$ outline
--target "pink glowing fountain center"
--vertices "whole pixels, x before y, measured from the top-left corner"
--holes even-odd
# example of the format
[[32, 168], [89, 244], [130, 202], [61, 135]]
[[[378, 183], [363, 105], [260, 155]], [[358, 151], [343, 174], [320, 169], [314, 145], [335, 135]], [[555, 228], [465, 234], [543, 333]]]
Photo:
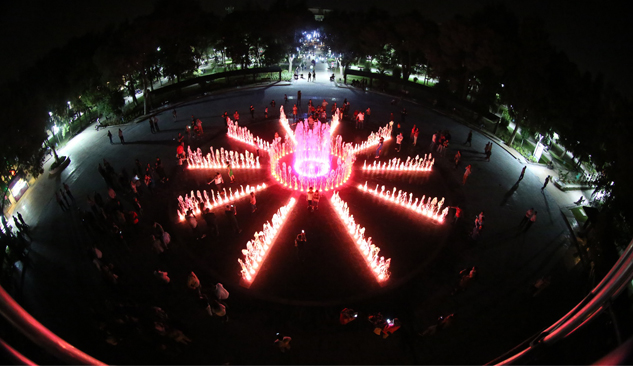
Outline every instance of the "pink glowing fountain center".
[[296, 143], [293, 166], [296, 173], [300, 176], [312, 178], [320, 177], [329, 174], [331, 170], [331, 145], [330, 126], [327, 124], [315, 123], [311, 129], [308, 123], [299, 122], [294, 132]]
[[[317, 121], [311, 124], [302, 122], [297, 123], [295, 131], [290, 130], [282, 111], [281, 122], [288, 132], [286, 142], [274, 141], [269, 151], [271, 155], [271, 172], [275, 179], [288, 188], [301, 191], [306, 191], [311, 187], [316, 190], [326, 191], [337, 188], [346, 182], [350, 177], [355, 159], [354, 147], [350, 144], [344, 144], [339, 135], [333, 142], [331, 136], [331, 128], [328, 124]], [[288, 164], [280, 159], [289, 154], [293, 154], [293, 162]]]

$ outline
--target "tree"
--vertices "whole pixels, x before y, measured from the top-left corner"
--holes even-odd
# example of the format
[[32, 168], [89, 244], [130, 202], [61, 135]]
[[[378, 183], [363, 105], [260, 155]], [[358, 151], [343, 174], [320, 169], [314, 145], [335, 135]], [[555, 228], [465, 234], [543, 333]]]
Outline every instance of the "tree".
[[365, 57], [358, 42], [350, 35], [356, 33], [363, 23], [363, 19], [362, 14], [358, 13], [339, 12], [335, 11], [325, 18], [323, 26], [324, 30], [324, 35], [335, 57], [339, 63], [342, 74], [344, 68], [348, 66], [351, 62], [358, 60], [362, 57]]
[[[6, 103], [0, 110], [0, 120], [11, 122], [3, 125], [3, 131], [0, 135], [0, 177], [3, 189], [2, 196], [6, 196], [6, 191], [13, 176], [12, 172], [27, 172], [36, 177], [39, 175], [43, 156], [42, 142], [46, 139], [45, 127], [48, 116], [42, 104], [34, 103], [29, 97], [31, 93], [18, 83], [13, 82], [0, 86], [0, 97]], [[2, 207], [5, 202], [3, 198]]]
[[553, 50], [548, 42], [548, 36], [544, 30], [540, 20], [529, 18], [522, 22], [519, 31], [519, 44], [516, 52], [511, 58], [510, 66], [505, 76], [505, 87], [501, 96], [503, 101], [510, 106], [509, 110], [516, 124], [508, 144], [512, 144], [521, 125], [529, 121], [534, 122], [544, 117], [543, 109], [547, 104], [547, 67]]

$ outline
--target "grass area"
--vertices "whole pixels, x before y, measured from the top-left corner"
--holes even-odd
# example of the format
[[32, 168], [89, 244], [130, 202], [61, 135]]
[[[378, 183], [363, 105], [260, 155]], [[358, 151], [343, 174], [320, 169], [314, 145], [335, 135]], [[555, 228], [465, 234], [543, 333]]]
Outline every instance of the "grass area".
[[583, 208], [581, 207], [576, 207], [578, 208], [571, 209], [571, 211], [573, 214], [579, 225], [583, 225], [587, 220], [588, 218], [585, 213]]
[[577, 170], [576, 165], [568, 155], [560, 156], [561, 155], [555, 153], [554, 151], [550, 150], [550, 155], [552, 156], [553, 160], [563, 166], [568, 170], [572, 171], [576, 171]]

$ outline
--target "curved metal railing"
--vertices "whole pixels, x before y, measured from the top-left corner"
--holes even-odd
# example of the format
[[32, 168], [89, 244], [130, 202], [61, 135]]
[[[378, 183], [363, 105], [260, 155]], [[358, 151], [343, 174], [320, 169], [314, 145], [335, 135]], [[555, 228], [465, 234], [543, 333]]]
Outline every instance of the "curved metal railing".
[[608, 304], [618, 297], [633, 278], [633, 239], [612, 268], [597, 286], [577, 305], [564, 316], [532, 339], [527, 346], [522, 347], [526, 342], [492, 361], [488, 364], [502, 365], [513, 364], [526, 357], [546, 345], [551, 345], [568, 336], [586, 324], [604, 311]]
[[[19, 331], [37, 345], [43, 348], [50, 354], [60, 360], [72, 364], [106, 365], [106, 364], [90, 356], [63, 340], [40, 323], [26, 311], [0, 286], [0, 314]], [[0, 340], [0, 345], [15, 358], [26, 364], [33, 364], [30, 360]]]

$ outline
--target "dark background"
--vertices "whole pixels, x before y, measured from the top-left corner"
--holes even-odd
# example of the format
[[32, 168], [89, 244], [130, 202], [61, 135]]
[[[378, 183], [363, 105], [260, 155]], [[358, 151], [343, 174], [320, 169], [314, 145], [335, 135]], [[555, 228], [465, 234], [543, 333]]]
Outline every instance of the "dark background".
[[[154, 0], [141, 0], [125, 1], [119, 0], [63, 1], [25, 0], [6, 3], [0, 14], [0, 46], [3, 56], [0, 60], [0, 82], [12, 78], [32, 64], [50, 49], [64, 45], [72, 37], [81, 35], [89, 31], [100, 31], [111, 25], [151, 13]], [[506, 0], [501, 2], [521, 17], [535, 15], [543, 19], [555, 47], [567, 53], [570, 59], [578, 65], [581, 71], [588, 71], [595, 75], [603, 73], [607, 82], [611, 83], [625, 95], [631, 95], [626, 85], [633, 80], [625, 55], [629, 53], [633, 39], [633, 24], [630, 20], [625, 2], [606, 2], [602, 1], [574, 2], [560, 0], [546, 1], [512, 1]], [[310, 7], [354, 9], [373, 7], [382, 8], [387, 2], [392, 13], [404, 12], [412, 7], [416, 8], [430, 19], [441, 22], [457, 14], [467, 15], [492, 1], [470, 0], [416, 1], [406, 0], [310, 0], [305, 3]], [[213, 1], [200, 0], [202, 7], [219, 15], [224, 15], [226, 6], [243, 7], [246, 3], [267, 8], [274, 0], [248, 1], [217, 0]]]

